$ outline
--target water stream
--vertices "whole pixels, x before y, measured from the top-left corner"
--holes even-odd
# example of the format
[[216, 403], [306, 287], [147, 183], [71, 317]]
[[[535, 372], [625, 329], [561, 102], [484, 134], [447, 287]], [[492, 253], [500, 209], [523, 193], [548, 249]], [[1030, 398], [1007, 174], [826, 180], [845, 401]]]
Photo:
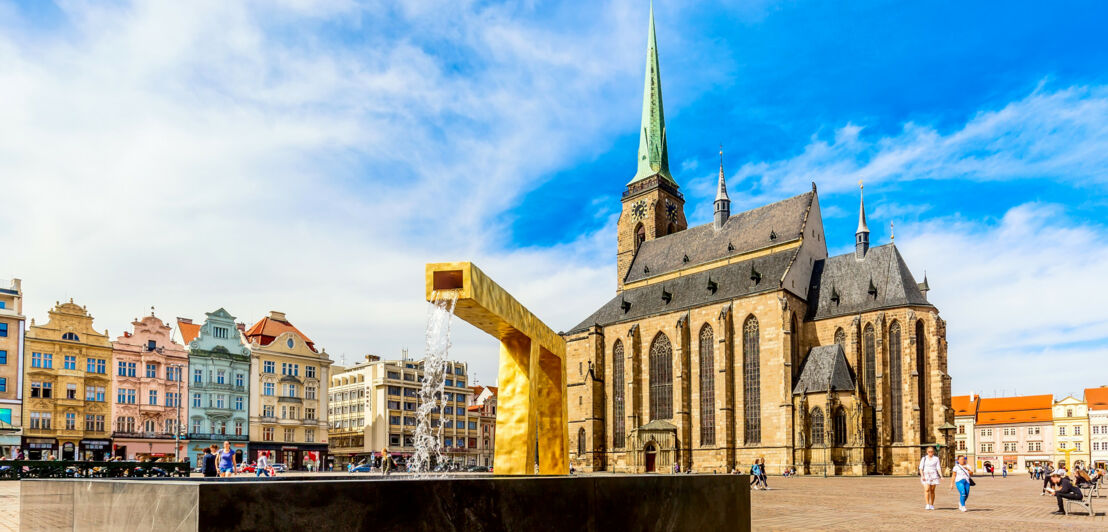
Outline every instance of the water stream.
[[432, 473], [436, 465], [443, 464], [441, 399], [443, 395], [446, 364], [451, 341], [450, 329], [459, 292], [453, 290], [432, 292], [432, 300], [429, 304], [426, 328], [426, 348], [423, 360], [423, 378], [419, 394], [419, 404], [417, 412], [417, 424], [414, 437], [415, 451], [409, 463], [409, 471], [425, 476]]

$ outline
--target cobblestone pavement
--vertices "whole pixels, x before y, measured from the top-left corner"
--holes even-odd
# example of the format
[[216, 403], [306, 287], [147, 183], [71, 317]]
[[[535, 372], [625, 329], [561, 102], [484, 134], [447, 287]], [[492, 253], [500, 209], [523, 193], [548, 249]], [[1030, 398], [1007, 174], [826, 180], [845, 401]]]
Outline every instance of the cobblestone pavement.
[[1057, 509], [1055, 497], [1039, 496], [1042, 481], [1032, 481], [1025, 475], [1011, 475], [1007, 478], [978, 478], [967, 503], [968, 512], [959, 512], [957, 491], [949, 491], [949, 478], [936, 489], [936, 510], [925, 512], [921, 485], [916, 477], [843, 477], [826, 479], [819, 477], [768, 478], [771, 490], [751, 492], [753, 530], [1078, 530], [1108, 530], [1108, 498], [1093, 499], [1095, 517], [1077, 513], [1064, 516], [1050, 515]]
[[[1082, 514], [1059, 516], [1049, 514], [1057, 508], [1054, 498], [1039, 495], [1040, 481], [1032, 481], [1025, 476], [1014, 475], [1007, 479], [982, 477], [972, 491], [966, 514], [957, 510], [957, 492], [948, 490], [947, 478], [937, 491], [936, 511], [923, 511], [922, 490], [916, 477], [821, 478], [817, 477], [769, 478], [771, 490], [751, 492], [754, 530], [1032, 530], [1108, 530], [1108, 498], [1095, 499], [1093, 505], [1097, 515], [1092, 517]], [[19, 482], [3, 481], [0, 485], [0, 531], [17, 530], [19, 525]], [[341, 473], [321, 475], [348, 476]]]

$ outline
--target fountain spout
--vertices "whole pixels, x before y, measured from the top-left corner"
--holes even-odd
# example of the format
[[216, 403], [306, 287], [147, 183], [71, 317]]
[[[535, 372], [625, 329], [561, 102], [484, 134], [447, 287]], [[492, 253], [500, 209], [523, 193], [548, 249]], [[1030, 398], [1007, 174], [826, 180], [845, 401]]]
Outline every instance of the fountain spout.
[[499, 387], [493, 472], [497, 475], [517, 475], [532, 474], [536, 447], [538, 451], [539, 473], [545, 475], [568, 474], [568, 429], [565, 354], [565, 340], [469, 261], [426, 264], [426, 296], [428, 301], [446, 291], [457, 291], [455, 315], [498, 339], [500, 343], [498, 383]]

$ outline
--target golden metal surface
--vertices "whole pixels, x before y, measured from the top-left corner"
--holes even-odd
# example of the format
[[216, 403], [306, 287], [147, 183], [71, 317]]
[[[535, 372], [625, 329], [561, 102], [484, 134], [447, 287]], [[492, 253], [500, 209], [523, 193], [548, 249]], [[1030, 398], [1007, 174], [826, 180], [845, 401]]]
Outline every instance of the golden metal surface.
[[494, 475], [534, 475], [534, 460], [537, 441], [539, 472], [545, 475], [568, 474], [568, 434], [565, 365], [565, 341], [474, 265], [468, 262], [426, 264], [426, 299], [431, 301], [435, 292], [454, 290], [459, 292], [454, 314], [500, 340], [499, 388], [494, 457]]

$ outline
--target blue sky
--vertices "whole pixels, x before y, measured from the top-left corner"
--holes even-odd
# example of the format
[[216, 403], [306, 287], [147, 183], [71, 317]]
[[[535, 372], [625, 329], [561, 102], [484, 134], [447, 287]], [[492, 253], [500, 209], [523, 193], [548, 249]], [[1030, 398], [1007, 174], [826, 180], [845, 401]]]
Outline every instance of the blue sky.
[[[0, 263], [0, 276], [23, 277], [29, 315], [42, 319], [52, 302], [74, 296], [115, 336], [152, 304], [162, 317], [196, 316], [222, 306], [249, 324], [271, 309], [282, 310], [337, 360], [423, 351], [422, 263], [471, 258], [559, 330], [572, 327], [614, 292], [614, 220], [623, 186], [634, 172], [646, 36], [647, 2], [523, 2], [296, 0], [269, 2], [0, 2], [0, 176], [12, 201], [0, 213], [0, 238], [22, 252]], [[1101, 26], [1108, 8], [1093, 2], [1043, 3], [743, 2], [659, 2], [655, 5], [671, 167], [685, 194], [690, 223], [707, 222], [720, 142], [736, 210], [804, 192], [816, 181], [833, 254], [852, 244], [859, 179], [864, 179], [874, 241], [887, 242], [889, 222], [896, 222], [896, 243], [918, 277], [927, 271], [934, 301], [948, 322], [954, 393], [1080, 393], [1081, 387], [1108, 384], [1102, 365], [1108, 351], [1106, 216], [1108, 169], [1108, 51]], [[453, 349], [485, 384], [495, 380], [496, 344], [462, 327]]]

